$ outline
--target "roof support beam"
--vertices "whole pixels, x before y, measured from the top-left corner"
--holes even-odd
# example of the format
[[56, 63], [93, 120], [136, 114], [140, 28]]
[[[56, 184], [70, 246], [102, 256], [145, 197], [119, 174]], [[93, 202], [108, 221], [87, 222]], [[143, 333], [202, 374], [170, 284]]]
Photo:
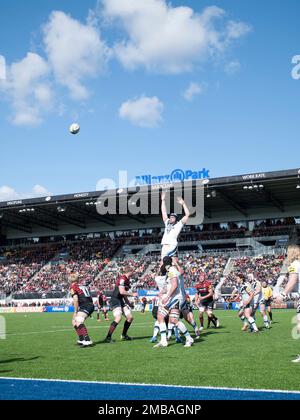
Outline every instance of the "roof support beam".
[[115, 226], [115, 222], [103, 216], [100, 216], [97, 212], [96, 214], [93, 212], [85, 210], [77, 206], [72, 204], [68, 204], [68, 206], [72, 208], [72, 209], [85, 216], [90, 217], [96, 220], [109, 225], [111, 226]]
[[224, 201], [239, 212], [243, 215], [243, 216], [248, 217], [248, 213], [247, 210], [234, 200], [222, 191], [218, 190], [218, 194], [223, 200]]
[[271, 203], [278, 209], [282, 212], [284, 213], [285, 212], [285, 208], [282, 202], [278, 199], [269, 191], [264, 188], [259, 193], [265, 194], [264, 195], [265, 197], [268, 202]]
[[57, 214], [54, 214], [54, 213], [41, 208], [37, 208], [36, 210], [37, 212], [45, 215], [53, 219], [59, 219], [66, 222], [71, 224], [82, 229], [86, 229], [86, 224], [80, 220], [64, 214], [57, 212]]

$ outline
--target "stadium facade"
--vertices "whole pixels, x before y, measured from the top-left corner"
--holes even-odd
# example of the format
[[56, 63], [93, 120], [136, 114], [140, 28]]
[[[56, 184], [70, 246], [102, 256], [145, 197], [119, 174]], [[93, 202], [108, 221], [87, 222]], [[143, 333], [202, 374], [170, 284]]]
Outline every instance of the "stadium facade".
[[[149, 186], [118, 190], [86, 192], [48, 197], [0, 202], [0, 244], [4, 245], [18, 239], [27, 238], [36, 238], [94, 233], [117, 232], [131, 230], [144, 230], [162, 227], [159, 211], [151, 212], [151, 197], [155, 194], [159, 194], [161, 185]], [[267, 219], [296, 218], [300, 215], [300, 169], [271, 172], [265, 172], [218, 178], [198, 181], [181, 182], [167, 185], [173, 195], [179, 191], [190, 192], [194, 200], [197, 194], [197, 189], [203, 189], [204, 205], [204, 224], [236, 222], [245, 222], [247, 227], [250, 231], [254, 221]], [[99, 214], [97, 203], [101, 202], [101, 198], [115, 197], [116, 203], [116, 214]], [[149, 205], [147, 211], [140, 214], [137, 209], [134, 213], [130, 211], [131, 201], [138, 194], [146, 195]], [[123, 210], [119, 211], [121, 201], [123, 205]], [[124, 202], [127, 208], [124, 213]]]

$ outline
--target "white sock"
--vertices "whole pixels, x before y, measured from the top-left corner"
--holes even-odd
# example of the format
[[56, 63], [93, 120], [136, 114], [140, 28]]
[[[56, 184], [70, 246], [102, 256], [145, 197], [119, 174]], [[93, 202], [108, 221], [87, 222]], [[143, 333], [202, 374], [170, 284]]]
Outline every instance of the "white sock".
[[180, 320], [177, 325], [177, 326], [179, 330], [186, 338], [190, 338], [191, 337], [187, 329], [183, 323]]
[[161, 343], [166, 344], [167, 344], [167, 330], [166, 323], [164, 322], [160, 323], [159, 322], [159, 326], [161, 338]]
[[256, 325], [255, 321], [253, 317], [250, 317], [248, 320], [250, 324], [250, 325], [253, 329], [254, 331], [258, 331], [258, 329]]
[[170, 339], [172, 335], [173, 329], [175, 325], [172, 323], [168, 323], [168, 339]]
[[157, 337], [158, 333], [160, 330], [160, 326], [158, 321], [156, 321], [154, 326], [153, 337]]

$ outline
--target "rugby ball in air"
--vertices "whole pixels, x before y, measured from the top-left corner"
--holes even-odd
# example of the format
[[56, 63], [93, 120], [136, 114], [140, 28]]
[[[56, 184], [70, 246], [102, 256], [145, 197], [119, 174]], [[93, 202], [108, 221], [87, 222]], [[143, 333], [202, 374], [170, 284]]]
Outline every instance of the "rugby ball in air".
[[71, 134], [75, 134], [79, 133], [80, 129], [80, 128], [79, 124], [75, 123], [74, 123], [70, 126], [69, 131]]

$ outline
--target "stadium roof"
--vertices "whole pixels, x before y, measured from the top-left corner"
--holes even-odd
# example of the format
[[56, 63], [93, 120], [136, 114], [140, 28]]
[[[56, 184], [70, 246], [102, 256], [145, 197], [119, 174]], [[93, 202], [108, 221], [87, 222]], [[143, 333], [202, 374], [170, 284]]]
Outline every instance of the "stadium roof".
[[[127, 205], [135, 194], [142, 191], [150, 197], [150, 193], [158, 193], [160, 185], [155, 185], [132, 188], [127, 190], [96, 191], [29, 199], [16, 200], [0, 202], [0, 227], [3, 235], [12, 236], [58, 235], [68, 233], [122, 230], [161, 226], [161, 219], [159, 215], [131, 214], [118, 211], [113, 215], [100, 215], [95, 204], [101, 202], [101, 197], [116, 197], [116, 203], [125, 198]], [[205, 223], [247, 220], [254, 220], [268, 217], [272, 218], [294, 216], [300, 216], [300, 169], [271, 172], [266, 172], [210, 179], [209, 180], [181, 182], [167, 185], [173, 192], [174, 188], [184, 187], [195, 195], [195, 190], [201, 186], [204, 190], [205, 206]]]

